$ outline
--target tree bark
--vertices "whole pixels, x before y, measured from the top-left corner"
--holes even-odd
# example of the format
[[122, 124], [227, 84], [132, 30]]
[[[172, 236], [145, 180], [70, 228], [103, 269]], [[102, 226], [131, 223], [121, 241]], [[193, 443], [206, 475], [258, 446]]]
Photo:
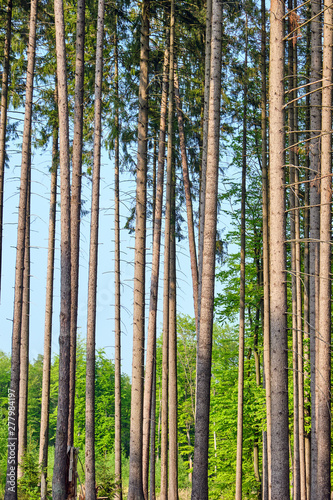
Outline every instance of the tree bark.
[[96, 341], [95, 337], [96, 323], [97, 270], [98, 264], [98, 241], [100, 180], [101, 146], [102, 128], [101, 130], [102, 100], [103, 58], [104, 26], [104, 0], [98, 0], [97, 30], [96, 53], [95, 80], [94, 121], [94, 148], [91, 213], [89, 268], [88, 295], [87, 340], [86, 373], [86, 418], [85, 422], [86, 430], [85, 453], [85, 472], [86, 500], [96, 500], [95, 461], [95, 349]]
[[142, 4], [142, 15], [140, 61], [139, 106], [138, 129], [137, 181], [136, 196], [136, 219], [135, 244], [134, 290], [133, 335], [132, 384], [130, 438], [130, 466], [128, 500], [143, 500], [142, 469], [142, 436], [143, 402], [144, 352], [145, 328], [144, 322], [145, 314], [145, 251], [146, 229], [146, 194], [147, 172], [147, 142], [148, 120], [148, 64], [149, 42], [149, 0], [144, 0]]
[[54, 468], [52, 486], [52, 500], [63, 500], [66, 494], [67, 470], [67, 450], [68, 428], [69, 402], [70, 341], [71, 301], [71, 241], [70, 206], [70, 177], [69, 144], [68, 105], [66, 57], [63, 0], [54, 0], [56, 36], [57, 71], [60, 156], [60, 191], [61, 213], [61, 281], [60, 288], [61, 292], [60, 317], [59, 383], [58, 404]]
[[288, 364], [287, 360], [286, 279], [285, 225], [284, 160], [284, 115], [283, 111], [284, 99], [284, 56], [283, 35], [284, 3], [280, 0], [271, 0], [270, 66], [269, 70], [270, 86], [269, 98], [270, 106], [270, 133], [269, 137], [270, 147], [270, 239], [269, 243], [270, 253], [270, 323], [271, 389], [271, 500], [289, 499], [289, 468], [288, 445]]
[[70, 365], [69, 400], [68, 444], [68, 446], [73, 446], [74, 442], [74, 422], [75, 388], [76, 354], [77, 320], [78, 296], [79, 278], [79, 264], [80, 254], [79, 250], [80, 238], [81, 196], [82, 160], [83, 134], [83, 105], [84, 83], [84, 54], [85, 32], [85, 0], [78, 0], [77, 7], [76, 40], [75, 83], [74, 124], [73, 155], [72, 160], [72, 177], [71, 200], [71, 320], [70, 343]]
[[48, 251], [47, 266], [46, 291], [45, 321], [44, 338], [43, 372], [42, 389], [40, 436], [39, 462], [41, 470], [41, 500], [47, 500], [47, 476], [48, 454], [49, 407], [50, 388], [51, 351], [52, 329], [53, 299], [54, 265], [55, 243], [56, 213], [57, 184], [58, 150], [58, 127], [55, 127], [53, 131], [52, 165], [51, 172], [50, 206], [49, 221]]
[[18, 451], [17, 447], [18, 435], [19, 384], [20, 370], [20, 350], [22, 319], [23, 281], [26, 228], [27, 196], [28, 191], [29, 175], [31, 164], [30, 159], [32, 110], [33, 96], [33, 82], [35, 62], [36, 33], [37, 15], [37, 0], [32, 0], [30, 10], [29, 36], [28, 49], [28, 59], [26, 83], [25, 110], [22, 149], [22, 154], [18, 224], [17, 237], [14, 308], [11, 361], [11, 377], [10, 388], [8, 394], [9, 398], [8, 435], [8, 448], [7, 471], [5, 492], [4, 496], [5, 500], [17, 500], [17, 467]]
[[197, 387], [194, 454], [193, 469], [192, 500], [208, 500], [208, 449], [209, 427], [210, 390], [211, 368], [212, 340], [214, 291], [216, 234], [217, 210], [217, 196], [219, 153], [220, 109], [221, 84], [222, 1], [214, 0], [212, 4], [212, 24], [210, 82], [209, 113], [207, 152], [207, 166], [205, 208], [204, 239], [203, 257], [201, 306], [200, 317], [200, 332], [197, 355]]
[[330, 498], [331, 492], [331, 393], [331, 356], [330, 352], [331, 340], [331, 234], [332, 172], [332, 142], [331, 138], [332, 128], [332, 114], [331, 110], [332, 102], [332, 76], [333, 8], [332, 0], [324, 0], [323, 68], [322, 113], [321, 148], [321, 182], [320, 189], [321, 195], [320, 218], [320, 264], [319, 273], [320, 281], [319, 290], [318, 347], [316, 387], [317, 425], [318, 464], [317, 475], [317, 499], [322, 500]]

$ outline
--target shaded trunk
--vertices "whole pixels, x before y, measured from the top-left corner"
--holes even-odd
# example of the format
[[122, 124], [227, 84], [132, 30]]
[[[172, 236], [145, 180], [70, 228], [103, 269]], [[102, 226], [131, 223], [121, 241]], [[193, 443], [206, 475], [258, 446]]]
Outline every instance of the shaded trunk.
[[104, 0], [99, 0], [98, 5], [96, 54], [95, 81], [94, 120], [94, 151], [92, 186], [91, 218], [90, 233], [89, 275], [88, 288], [87, 344], [86, 367], [86, 414], [85, 425], [86, 429], [85, 452], [85, 474], [86, 500], [96, 500], [95, 469], [95, 349], [96, 341], [95, 337], [96, 323], [97, 268], [98, 264], [98, 244], [99, 212], [100, 178], [101, 150], [101, 142], [102, 132], [101, 128], [102, 108], [103, 51], [104, 33]]
[[32, 0], [30, 10], [28, 57], [26, 84], [25, 109], [22, 149], [22, 154], [18, 224], [15, 279], [14, 314], [13, 323], [11, 362], [11, 377], [10, 388], [8, 394], [9, 399], [8, 434], [8, 451], [6, 484], [4, 496], [5, 500], [16, 500], [17, 496], [18, 422], [19, 396], [20, 358], [20, 351], [22, 320], [23, 282], [25, 248], [26, 236], [26, 220], [29, 173], [31, 165], [30, 159], [31, 153], [31, 130], [32, 114], [33, 92], [33, 82], [35, 62], [36, 33], [37, 15], [37, 0]]
[[217, 196], [219, 153], [220, 110], [221, 82], [222, 10], [222, 2], [214, 0], [212, 4], [212, 29], [210, 79], [209, 114], [207, 152], [207, 164], [205, 210], [204, 237], [200, 323], [200, 332], [197, 355], [197, 386], [193, 472], [192, 495], [192, 500], [208, 500], [208, 452], [210, 393], [212, 341], [214, 291], [217, 208]]
[[64, 13], [62, 0], [54, 0], [56, 36], [57, 70], [58, 92], [59, 131], [60, 153], [60, 193], [61, 215], [61, 282], [60, 286], [61, 302], [60, 306], [59, 367], [59, 386], [54, 468], [52, 486], [52, 499], [57, 500], [63, 500], [67, 492], [67, 447], [68, 431], [69, 397], [70, 353], [71, 292], [71, 253], [70, 184], [69, 137], [67, 80]]
[[68, 446], [73, 446], [74, 442], [74, 422], [75, 388], [76, 352], [77, 322], [78, 294], [79, 280], [79, 260], [80, 254], [79, 250], [80, 236], [81, 200], [82, 155], [83, 139], [83, 100], [84, 78], [84, 53], [85, 31], [85, 0], [78, 0], [77, 7], [76, 42], [75, 83], [74, 126], [72, 169], [71, 208], [71, 314], [70, 347], [70, 365], [69, 400], [68, 444]]
[[140, 65], [139, 102], [138, 134], [137, 177], [136, 200], [135, 252], [134, 283], [133, 335], [132, 381], [131, 404], [130, 445], [130, 464], [128, 500], [140, 500], [144, 499], [142, 480], [142, 436], [143, 402], [144, 355], [145, 327], [144, 323], [145, 313], [145, 252], [146, 230], [146, 194], [147, 172], [147, 142], [148, 120], [148, 64], [149, 42], [149, 0], [144, 0], [142, 4], [142, 15], [141, 36]]
[[52, 334], [53, 296], [55, 241], [56, 215], [57, 181], [58, 153], [58, 128], [55, 127], [53, 133], [52, 165], [51, 172], [50, 206], [49, 219], [48, 253], [47, 262], [46, 294], [45, 317], [44, 340], [43, 371], [41, 411], [40, 436], [39, 462], [41, 469], [41, 500], [46, 500], [47, 496], [47, 476], [48, 454], [49, 407], [50, 391], [51, 348]]

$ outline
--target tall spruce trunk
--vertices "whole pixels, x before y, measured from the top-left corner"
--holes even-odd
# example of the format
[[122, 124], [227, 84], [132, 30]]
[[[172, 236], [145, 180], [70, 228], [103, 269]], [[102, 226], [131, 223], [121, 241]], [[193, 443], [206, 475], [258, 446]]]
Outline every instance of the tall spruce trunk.
[[59, 127], [60, 159], [60, 192], [61, 214], [61, 282], [60, 286], [61, 302], [60, 306], [59, 367], [59, 383], [56, 440], [55, 445], [55, 455], [52, 486], [52, 500], [63, 500], [67, 492], [67, 447], [68, 431], [69, 397], [70, 355], [71, 292], [71, 241], [70, 198], [70, 176], [69, 143], [68, 102], [66, 60], [65, 33], [63, 0], [55, 0], [54, 5], [55, 17], [57, 68]]
[[156, 326], [159, 272], [160, 262], [160, 248], [162, 216], [165, 153], [166, 122], [167, 104], [168, 76], [169, 50], [167, 46], [164, 53], [163, 75], [160, 122], [157, 178], [154, 216], [153, 237], [152, 267], [151, 276], [149, 317], [145, 376], [144, 397], [143, 422], [143, 490], [145, 498], [147, 500], [148, 496], [149, 444], [149, 431], [151, 423], [151, 409], [153, 405], [153, 396], [152, 392], [153, 384], [156, 368], [155, 355], [156, 357]]
[[41, 411], [40, 434], [39, 463], [41, 471], [41, 500], [47, 500], [47, 476], [48, 454], [49, 409], [50, 389], [51, 351], [53, 302], [55, 241], [56, 215], [57, 183], [58, 153], [58, 128], [56, 125], [53, 131], [52, 161], [51, 174], [50, 205], [49, 218], [48, 252], [47, 263], [46, 292], [45, 318], [43, 368], [42, 391]]
[[317, 475], [317, 500], [329, 499], [331, 495], [331, 374], [331, 245], [332, 164], [332, 113], [331, 109], [332, 103], [332, 54], [333, 32], [333, 6], [331, 0], [324, 0], [323, 68], [322, 113], [321, 148], [321, 180], [320, 187], [321, 195], [320, 218], [320, 266], [319, 270], [320, 282], [319, 289], [318, 348], [316, 388], [317, 424], [318, 466]]
[[1, 292], [2, 259], [2, 246], [3, 224], [3, 212], [4, 190], [4, 176], [5, 168], [6, 146], [7, 113], [8, 95], [8, 86], [10, 66], [11, 35], [12, 19], [12, 0], [8, 0], [7, 6], [6, 25], [6, 32], [4, 46], [4, 56], [2, 72], [1, 103], [0, 128], [0, 294]]
[[207, 154], [207, 163], [205, 209], [204, 238], [201, 299], [200, 322], [200, 332], [197, 355], [197, 385], [194, 456], [193, 467], [192, 500], [208, 500], [208, 450], [211, 366], [213, 315], [215, 267], [216, 232], [217, 214], [217, 197], [219, 153], [220, 109], [221, 85], [222, 16], [222, 2], [218, 0], [212, 0], [212, 27], [211, 50], [209, 112]]
[[115, 123], [116, 132], [115, 143], [115, 220], [115, 308], [115, 466], [116, 494], [115, 499], [122, 500], [122, 473], [121, 450], [121, 292], [120, 269], [120, 209], [119, 186], [119, 134], [120, 130], [119, 111], [118, 101], [119, 97], [119, 87], [118, 80], [119, 76], [118, 65], [118, 37], [117, 28], [118, 18], [116, 15], [115, 38], [115, 47], [114, 51], [115, 57], [115, 92], [116, 96]]
[[235, 500], [242, 500], [242, 466], [243, 444], [243, 412], [244, 390], [244, 359], [245, 337], [245, 268], [246, 246], [246, 179], [247, 157], [247, 67], [248, 47], [247, 24], [247, 14], [246, 16], [245, 65], [244, 80], [245, 78], [244, 89], [243, 124], [242, 151], [242, 180], [241, 203], [241, 224], [240, 235], [241, 239], [240, 260], [240, 301], [239, 324], [239, 346], [238, 369], [238, 395], [237, 418], [237, 441], [236, 464], [236, 489]]
[[76, 348], [77, 324], [78, 293], [79, 281], [79, 254], [80, 232], [81, 204], [82, 153], [83, 141], [83, 108], [84, 74], [84, 53], [85, 31], [85, 0], [78, 0], [77, 5], [76, 44], [75, 79], [74, 127], [72, 166], [71, 209], [71, 320], [70, 343], [70, 365], [69, 400], [68, 444], [68, 446], [73, 446], [74, 442], [74, 417], [75, 395]]
[[147, 173], [147, 142], [148, 120], [148, 64], [149, 42], [149, 0], [144, 0], [142, 4], [142, 12], [140, 64], [139, 101], [138, 134], [137, 175], [136, 200], [135, 247], [134, 287], [133, 332], [132, 384], [131, 401], [130, 444], [130, 464], [128, 500], [143, 500], [142, 469], [142, 436], [143, 402], [144, 355], [145, 339], [145, 266], [146, 222], [146, 195]]
[[317, 382], [316, 378], [318, 374], [317, 343], [319, 296], [319, 251], [320, 225], [320, 194], [318, 186], [318, 177], [320, 174], [320, 140], [321, 120], [321, 94], [320, 90], [322, 73], [321, 48], [322, 43], [321, 38], [321, 26], [319, 14], [321, 9], [321, 0], [311, 0], [311, 65], [310, 80], [311, 84], [310, 89], [312, 92], [310, 98], [310, 123], [311, 137], [309, 154], [310, 158], [310, 294], [309, 298], [310, 320], [310, 351], [311, 373], [311, 491], [311, 500], [318, 499], [317, 480], [318, 467], [317, 458], [318, 454], [317, 439], [317, 415], [316, 388]]
[[20, 190], [18, 218], [15, 283], [14, 310], [11, 361], [11, 377], [10, 388], [8, 393], [9, 403], [8, 426], [8, 450], [6, 482], [4, 500], [16, 500], [17, 498], [18, 422], [20, 363], [20, 351], [22, 320], [23, 282], [26, 235], [26, 221], [29, 173], [31, 166], [30, 156], [31, 152], [31, 130], [33, 95], [33, 82], [35, 62], [37, 11], [37, 0], [32, 0], [30, 10], [27, 75], [26, 80], [25, 111], [23, 133]]
[[26, 216], [25, 247], [24, 260], [23, 288], [22, 303], [22, 316], [21, 335], [20, 358], [20, 384], [19, 388], [18, 443], [18, 480], [24, 476], [24, 468], [23, 463], [27, 447], [27, 420], [28, 398], [29, 357], [29, 342], [30, 310], [30, 218], [31, 196], [31, 153], [30, 156], [30, 163], [28, 181]]
[[98, 263], [98, 244], [99, 212], [100, 178], [102, 123], [102, 95], [103, 61], [104, 23], [104, 0], [98, 0], [98, 7], [96, 53], [95, 80], [94, 121], [94, 131], [92, 193], [91, 210], [90, 239], [89, 268], [88, 293], [87, 338], [86, 373], [86, 412], [85, 425], [86, 429], [85, 452], [85, 485], [86, 489], [85, 496], [86, 500], [96, 500], [95, 461], [95, 350], [96, 340], [95, 336], [96, 326], [97, 271]]
[[289, 499], [288, 412], [288, 373], [287, 350], [287, 323], [286, 314], [287, 310], [286, 289], [285, 208], [284, 143], [284, 115], [283, 111], [284, 99], [284, 46], [283, 42], [284, 32], [284, 3], [280, 0], [272, 0], [270, 19], [271, 23], [269, 76], [270, 80], [270, 89], [269, 93], [270, 111], [269, 153], [270, 167], [270, 238], [269, 242], [270, 254], [270, 335], [271, 375], [271, 500]]
[[168, 500], [168, 459], [169, 429], [168, 425], [169, 417], [168, 413], [169, 391], [169, 340], [170, 318], [170, 256], [172, 205], [173, 160], [173, 129], [174, 95], [174, 39], [175, 7], [174, 0], [171, 1], [170, 25], [169, 77], [168, 125], [167, 160], [167, 168], [166, 191], [164, 242], [164, 280], [163, 303], [163, 335], [162, 358], [162, 403], [161, 426], [161, 487], [160, 496], [161, 500]]

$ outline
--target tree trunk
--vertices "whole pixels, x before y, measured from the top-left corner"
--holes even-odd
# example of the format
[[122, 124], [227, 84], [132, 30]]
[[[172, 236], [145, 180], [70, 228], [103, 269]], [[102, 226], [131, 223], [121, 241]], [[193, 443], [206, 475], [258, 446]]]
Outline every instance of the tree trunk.
[[6, 140], [7, 118], [8, 90], [8, 85], [10, 65], [11, 35], [12, 13], [12, 0], [8, 0], [7, 7], [6, 28], [6, 32], [4, 46], [4, 57], [2, 75], [1, 100], [0, 132], [0, 294], [1, 292], [2, 257], [2, 245], [3, 223], [3, 210], [4, 188], [5, 157], [6, 155]]
[[245, 225], [246, 209], [246, 190], [247, 144], [247, 68], [248, 47], [247, 26], [247, 14], [246, 16], [246, 24], [245, 28], [246, 32], [245, 49], [244, 95], [243, 118], [242, 158], [242, 181], [241, 204], [241, 236], [240, 263], [240, 305], [239, 328], [239, 348], [238, 371], [238, 399], [237, 422], [237, 443], [236, 466], [236, 489], [235, 500], [242, 500], [242, 463], [243, 441], [243, 410], [244, 388], [244, 355], [245, 333], [245, 266], [246, 244], [246, 229]]
[[50, 201], [49, 226], [47, 267], [46, 290], [45, 322], [44, 339], [43, 373], [41, 411], [39, 463], [41, 470], [41, 500], [47, 500], [47, 476], [48, 454], [49, 407], [50, 389], [51, 348], [52, 332], [53, 296], [54, 265], [55, 243], [56, 213], [57, 184], [58, 141], [58, 126], [53, 129], [53, 142], [52, 159], [51, 178]]
[[271, 5], [270, 68], [270, 137], [270, 240], [269, 244], [270, 252], [270, 325], [271, 341], [270, 345], [271, 365], [271, 491], [271, 500], [289, 499], [289, 469], [288, 446], [288, 370], [287, 356], [286, 285], [285, 220], [284, 166], [284, 115], [283, 111], [284, 99], [284, 56], [283, 35], [284, 3], [280, 0], [272, 0]]
[[4, 499], [7, 500], [17, 500], [17, 495], [18, 423], [19, 395], [20, 360], [20, 350], [22, 319], [23, 283], [24, 264], [26, 229], [26, 220], [29, 173], [31, 164], [30, 157], [32, 111], [33, 95], [33, 81], [35, 62], [36, 32], [37, 16], [37, 0], [32, 0], [30, 10], [27, 75], [26, 80], [26, 93], [22, 151], [21, 175], [20, 184], [19, 214], [18, 219], [15, 283], [14, 312], [12, 341], [11, 364], [11, 377], [10, 388], [8, 394], [9, 399], [8, 434], [8, 445], [7, 476]]
[[312, 93], [310, 97], [310, 124], [311, 136], [309, 156], [310, 156], [310, 295], [309, 299], [310, 315], [310, 345], [311, 379], [311, 500], [318, 499], [317, 482], [317, 474], [318, 470], [317, 457], [317, 428], [316, 377], [318, 362], [316, 358], [317, 346], [316, 338], [318, 329], [319, 287], [319, 245], [318, 241], [320, 236], [320, 195], [318, 187], [318, 177], [320, 174], [320, 143], [319, 132], [321, 128], [321, 91], [320, 93], [321, 81], [321, 24], [318, 16], [321, 9], [321, 0], [311, 0], [311, 69], [310, 80]]
[[319, 327], [318, 331], [317, 372], [318, 376], [316, 380], [317, 430], [318, 461], [317, 480], [317, 500], [322, 500], [330, 498], [331, 492], [331, 404], [331, 357], [330, 353], [331, 339], [331, 234], [332, 172], [332, 156], [331, 152], [332, 146], [331, 134], [332, 130], [332, 76], [333, 10], [331, 0], [324, 0], [323, 64], [322, 116], [321, 147], [321, 184], [320, 188], [321, 194], [320, 221], [320, 263], [319, 274], [320, 278], [319, 315], [318, 321]]
[[118, 67], [118, 37], [117, 30], [118, 18], [116, 15], [115, 24], [115, 92], [116, 96], [115, 123], [116, 132], [115, 143], [115, 478], [117, 483], [116, 488], [116, 494], [115, 499], [122, 500], [122, 474], [121, 451], [121, 301], [120, 262], [120, 217], [119, 194], [119, 132], [120, 132], [118, 99], [119, 99], [119, 89], [118, 80], [119, 76]]
[[212, 4], [212, 30], [210, 80], [209, 115], [207, 151], [207, 166], [205, 208], [204, 237], [201, 304], [200, 319], [200, 332], [197, 355], [197, 386], [194, 457], [193, 468], [192, 500], [208, 500], [208, 457], [209, 423], [210, 391], [213, 317], [216, 237], [218, 172], [219, 154], [220, 108], [221, 84], [222, 1], [214, 0]]
[[59, 359], [59, 382], [58, 405], [54, 468], [52, 486], [52, 500], [62, 500], [66, 497], [67, 465], [67, 450], [68, 428], [69, 402], [70, 343], [71, 301], [71, 246], [70, 201], [70, 177], [69, 144], [68, 105], [66, 57], [63, 0], [55, 0], [54, 4], [55, 16], [57, 64], [58, 98], [60, 155], [60, 191], [61, 213], [61, 282], [60, 329], [59, 342], [60, 346]]
[[22, 316], [21, 335], [20, 358], [20, 377], [18, 419], [18, 479], [22, 478], [24, 474], [23, 463], [24, 458], [27, 448], [27, 414], [28, 392], [29, 360], [29, 340], [30, 296], [30, 218], [31, 196], [31, 152], [30, 154], [30, 162], [28, 178], [27, 204], [26, 211], [25, 251], [24, 256], [23, 290], [22, 301]]
[[77, 324], [78, 293], [79, 281], [79, 256], [81, 205], [82, 152], [83, 142], [83, 101], [84, 79], [84, 54], [85, 32], [85, 0], [78, 0], [77, 7], [76, 42], [75, 83], [74, 126], [72, 169], [71, 208], [71, 319], [70, 342], [70, 365], [69, 400], [68, 444], [68, 446], [73, 446], [74, 442], [74, 417], [75, 395], [76, 348]]
[[158, 293], [158, 284], [160, 260], [160, 249], [163, 195], [164, 170], [165, 154], [166, 116], [167, 108], [168, 70], [169, 52], [168, 47], [164, 53], [163, 76], [159, 139], [158, 164], [155, 204], [153, 234], [153, 243], [152, 264], [150, 294], [150, 302], [146, 362], [144, 394], [143, 425], [143, 490], [145, 498], [147, 500], [148, 496], [149, 438], [150, 420], [153, 394], [152, 396], [153, 379], [156, 368], [155, 354], [156, 352], [156, 324]]
[[188, 168], [183, 121], [182, 107], [179, 92], [179, 87], [177, 71], [174, 72], [175, 87], [175, 98], [177, 110], [178, 120], [179, 137], [181, 153], [183, 176], [184, 187], [186, 202], [187, 215], [188, 235], [191, 264], [192, 280], [193, 290], [194, 308], [197, 332], [198, 330], [199, 321], [198, 314], [198, 268], [197, 261], [193, 215], [193, 211], [191, 193], [189, 174]]
[[85, 476], [86, 500], [96, 500], [95, 467], [95, 354], [96, 306], [97, 284], [98, 250], [98, 242], [100, 179], [101, 149], [101, 142], [102, 132], [101, 128], [102, 108], [103, 51], [104, 33], [104, 0], [99, 0], [98, 5], [97, 30], [96, 53], [95, 80], [94, 121], [94, 148], [91, 213], [89, 268], [88, 295], [87, 340], [86, 373], [86, 418], [85, 422], [86, 430], [85, 453]]
[[140, 61], [139, 106], [138, 129], [137, 181], [136, 196], [135, 259], [134, 278], [133, 340], [132, 381], [130, 439], [130, 464], [128, 500], [143, 500], [142, 469], [142, 436], [143, 402], [144, 355], [145, 325], [145, 251], [146, 229], [146, 194], [147, 172], [147, 142], [148, 120], [148, 64], [149, 42], [149, 0], [143, 0], [142, 7], [141, 42]]

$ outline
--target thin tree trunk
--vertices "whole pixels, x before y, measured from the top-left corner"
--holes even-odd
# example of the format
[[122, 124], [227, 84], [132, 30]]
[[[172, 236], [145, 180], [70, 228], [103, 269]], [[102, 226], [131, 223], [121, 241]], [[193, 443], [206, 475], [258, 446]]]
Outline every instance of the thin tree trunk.
[[320, 188], [321, 194], [320, 221], [320, 285], [318, 329], [318, 356], [316, 385], [317, 425], [318, 465], [317, 478], [317, 500], [322, 500], [330, 498], [331, 492], [331, 366], [331, 278], [331, 232], [332, 174], [332, 142], [331, 138], [332, 126], [332, 59], [333, 27], [333, 10], [332, 0], [324, 0], [323, 64], [322, 116], [321, 149], [321, 184]]
[[168, 390], [169, 398], [169, 485], [168, 500], [178, 500], [178, 435], [177, 398], [177, 325], [176, 302], [176, 253], [175, 220], [176, 216], [175, 201], [175, 182], [176, 178], [175, 173], [175, 168], [173, 165], [173, 174], [171, 194], [171, 220], [170, 243], [170, 267], [169, 318], [169, 378], [168, 382], [169, 386]]
[[148, 64], [149, 42], [149, 0], [143, 0], [142, 7], [141, 42], [140, 61], [139, 106], [138, 129], [137, 181], [136, 196], [135, 259], [134, 276], [133, 342], [132, 381], [130, 439], [130, 466], [128, 500], [143, 500], [142, 469], [142, 437], [143, 403], [144, 352], [145, 328], [145, 251], [146, 229], [146, 194], [147, 172], [147, 142], [148, 120]]
[[96, 307], [97, 285], [98, 250], [99, 205], [100, 185], [101, 143], [102, 132], [101, 128], [102, 102], [103, 55], [104, 29], [104, 0], [99, 0], [98, 5], [97, 30], [96, 53], [95, 82], [94, 119], [94, 149], [91, 213], [89, 268], [88, 295], [87, 340], [86, 373], [86, 417], [85, 422], [86, 430], [85, 453], [85, 483], [86, 491], [85, 496], [86, 500], [96, 500], [95, 469], [95, 353]]
[[20, 362], [20, 350], [22, 319], [23, 280], [25, 245], [27, 199], [30, 165], [31, 167], [30, 156], [32, 111], [33, 95], [33, 81], [35, 62], [36, 32], [37, 15], [37, 0], [32, 0], [30, 10], [29, 36], [28, 49], [28, 61], [26, 83], [25, 110], [23, 136], [19, 208], [17, 239], [14, 310], [11, 361], [11, 378], [9, 394], [8, 439], [8, 451], [6, 484], [4, 496], [5, 500], [17, 500], [17, 494], [18, 424], [19, 392]]
[[241, 236], [240, 263], [240, 300], [239, 333], [239, 348], [238, 371], [238, 399], [237, 422], [237, 441], [236, 464], [236, 489], [235, 500], [242, 500], [242, 465], [243, 443], [243, 410], [244, 388], [244, 355], [245, 333], [245, 267], [246, 245], [246, 228], [245, 224], [246, 210], [246, 182], [247, 152], [247, 67], [248, 47], [247, 24], [247, 13], [246, 15], [246, 24], [245, 28], [246, 32], [245, 49], [244, 95], [243, 118], [242, 158], [242, 180], [241, 203]]
[[271, 490], [271, 500], [289, 499], [289, 470], [288, 447], [288, 367], [287, 359], [286, 282], [285, 223], [284, 162], [284, 116], [283, 112], [284, 98], [284, 56], [283, 35], [284, 3], [280, 0], [271, 0], [270, 71], [270, 138], [270, 240], [269, 244], [270, 252], [270, 325], [271, 341], [270, 345], [271, 365]]
[[261, 89], [261, 127], [262, 149], [262, 202], [263, 224], [263, 283], [264, 295], [263, 318], [264, 366], [264, 384], [266, 396], [266, 420], [267, 428], [266, 437], [263, 442], [267, 445], [263, 449], [264, 478], [263, 479], [263, 500], [269, 500], [270, 496], [271, 486], [270, 472], [271, 468], [271, 406], [270, 361], [270, 330], [269, 319], [270, 315], [269, 298], [270, 293], [269, 286], [269, 225], [268, 221], [269, 207], [269, 191], [267, 161], [267, 116], [266, 109], [267, 101], [266, 78], [267, 71], [266, 56], [266, 15], [265, 0], [261, 0], [261, 80], [262, 84]]
[[118, 37], [117, 30], [118, 18], [116, 15], [115, 38], [115, 96], [116, 100], [115, 119], [116, 134], [115, 141], [115, 478], [117, 483], [116, 488], [116, 494], [115, 499], [122, 500], [122, 474], [121, 451], [121, 303], [120, 260], [120, 216], [119, 193], [119, 134], [120, 130], [118, 101], [119, 97], [119, 87], [118, 80], [119, 76], [118, 67]]
[[148, 332], [146, 362], [144, 394], [143, 425], [143, 492], [146, 500], [148, 497], [148, 475], [149, 453], [149, 433], [152, 402], [153, 397], [152, 392], [153, 380], [156, 369], [156, 362], [155, 358], [156, 348], [156, 325], [158, 290], [158, 284], [160, 260], [160, 249], [163, 195], [164, 170], [165, 154], [166, 116], [167, 108], [168, 72], [169, 51], [167, 47], [164, 54], [163, 75], [159, 139], [158, 164], [155, 205], [153, 235], [152, 269], [151, 274], [150, 297], [150, 304], [148, 326]]
[[73, 446], [74, 442], [74, 417], [75, 395], [76, 348], [77, 324], [78, 293], [79, 281], [79, 255], [81, 206], [82, 153], [83, 141], [83, 101], [84, 79], [84, 53], [85, 31], [85, 0], [78, 0], [77, 7], [76, 42], [75, 85], [74, 124], [73, 152], [72, 163], [71, 213], [71, 320], [70, 343], [70, 365], [69, 400], [68, 444], [68, 446]]
[[18, 419], [18, 479], [22, 478], [24, 474], [23, 462], [27, 447], [27, 414], [28, 392], [29, 362], [29, 340], [30, 296], [30, 218], [31, 196], [31, 152], [30, 154], [30, 164], [28, 178], [27, 205], [26, 210], [26, 221], [25, 242], [24, 265], [23, 284], [22, 307], [22, 318], [21, 335], [20, 358], [20, 377]]
[[222, 2], [218, 0], [213, 0], [212, 7], [212, 27], [211, 50], [210, 83], [209, 112], [207, 153], [207, 166], [205, 208], [204, 239], [202, 279], [202, 293], [200, 317], [200, 332], [197, 355], [197, 386], [194, 457], [193, 468], [192, 500], [208, 500], [208, 450], [211, 366], [213, 315], [215, 266], [216, 231], [217, 213], [217, 196], [219, 153], [221, 79], [222, 21]]
[[310, 97], [310, 123], [311, 137], [309, 154], [310, 158], [310, 279], [310, 294], [309, 298], [310, 316], [310, 344], [311, 378], [311, 499], [317, 500], [317, 475], [318, 471], [317, 456], [318, 452], [317, 447], [317, 417], [316, 386], [317, 382], [316, 377], [318, 373], [316, 369], [318, 365], [318, 360], [316, 359], [317, 343], [319, 295], [319, 245], [318, 241], [320, 236], [320, 195], [318, 187], [318, 177], [320, 174], [320, 145], [319, 132], [321, 129], [321, 94], [320, 90], [321, 84], [320, 80], [322, 75], [321, 72], [322, 67], [321, 62], [321, 24], [318, 16], [321, 9], [321, 0], [311, 0], [311, 72], [310, 77], [312, 93]]
[[57, 185], [58, 149], [58, 127], [56, 126], [53, 131], [52, 167], [51, 172], [50, 206], [49, 221], [48, 251], [47, 266], [46, 291], [45, 321], [44, 340], [43, 373], [41, 411], [40, 436], [39, 463], [41, 470], [41, 500], [46, 500], [47, 496], [47, 476], [48, 454], [49, 407], [50, 388], [51, 351], [52, 329], [53, 298], [54, 263], [55, 245], [56, 211]]
[[166, 194], [164, 244], [164, 285], [163, 308], [163, 335], [162, 358], [162, 394], [161, 449], [161, 487], [160, 496], [161, 500], [168, 500], [168, 439], [169, 435], [168, 420], [168, 407], [169, 393], [168, 389], [169, 383], [168, 379], [169, 375], [169, 356], [170, 302], [169, 298], [170, 294], [170, 256], [172, 205], [173, 159], [173, 122], [174, 100], [174, 30], [175, 17], [174, 10], [175, 7], [174, 0], [171, 1], [170, 25], [170, 43], [169, 66], [169, 91], [168, 114], [168, 133], [167, 156], [167, 171]]
[[67, 446], [68, 432], [69, 398], [70, 352], [71, 293], [71, 242], [70, 197], [70, 175], [69, 142], [68, 105], [66, 57], [63, 0], [55, 0], [54, 4], [56, 36], [57, 70], [58, 94], [59, 129], [60, 155], [60, 191], [61, 213], [61, 282], [60, 329], [59, 343], [60, 347], [59, 358], [59, 382], [58, 405], [54, 468], [52, 486], [52, 500], [63, 500], [66, 494], [67, 466]]
[[150, 481], [149, 496], [150, 500], [156, 500], [155, 489], [156, 491], [156, 480], [155, 476], [156, 470], [156, 447], [155, 443], [156, 427], [156, 350], [155, 348], [154, 356], [153, 377], [151, 407], [151, 415], [150, 438]]
[[198, 270], [196, 249], [193, 216], [193, 211], [191, 193], [189, 174], [188, 168], [183, 121], [182, 107], [179, 92], [179, 88], [178, 75], [175, 66], [174, 79], [175, 100], [177, 109], [178, 121], [179, 137], [181, 153], [183, 176], [184, 187], [186, 202], [187, 215], [188, 235], [191, 264], [192, 280], [193, 290], [194, 308], [196, 323], [196, 327], [198, 332], [199, 321], [198, 314]]
[[3, 210], [4, 188], [5, 156], [6, 158], [6, 140], [7, 118], [8, 91], [8, 87], [10, 64], [11, 36], [12, 12], [12, 0], [8, 0], [7, 6], [6, 27], [6, 32], [4, 46], [4, 57], [2, 75], [1, 100], [0, 132], [0, 294], [1, 292], [2, 259], [2, 245], [3, 223]]

